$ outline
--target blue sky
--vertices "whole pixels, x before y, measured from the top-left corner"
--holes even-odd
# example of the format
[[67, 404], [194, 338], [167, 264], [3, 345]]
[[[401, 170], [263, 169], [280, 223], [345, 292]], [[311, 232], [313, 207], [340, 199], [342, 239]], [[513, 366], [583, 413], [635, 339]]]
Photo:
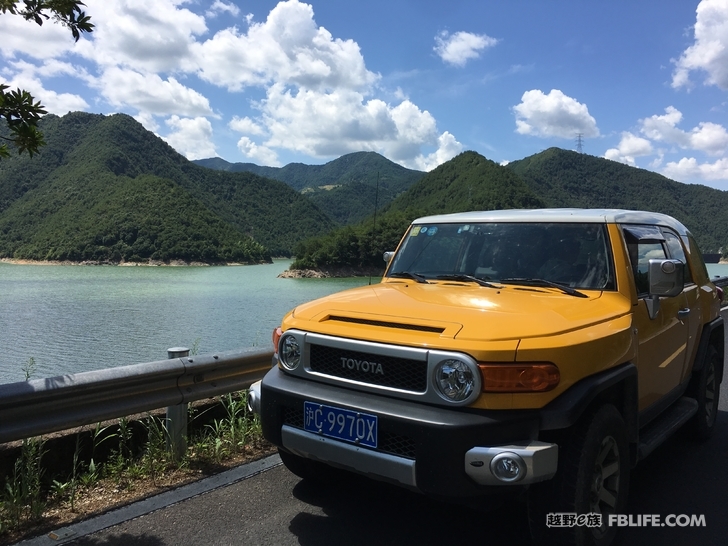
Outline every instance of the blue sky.
[[728, 190], [728, 0], [642, 0], [636, 1], [504, 0], [370, 0], [256, 1], [241, 0], [86, 0], [86, 9], [97, 29], [75, 44], [66, 28], [48, 23], [40, 27], [9, 15], [0, 15], [0, 81], [29, 90], [56, 115], [79, 110], [101, 114], [128, 113], [191, 160], [219, 156], [229, 161], [281, 166], [293, 162], [320, 164], [354, 151], [375, 151], [406, 167], [427, 171], [468, 149], [500, 163], [521, 159], [552, 146], [575, 150], [580, 134], [583, 152], [659, 172], [675, 180]]

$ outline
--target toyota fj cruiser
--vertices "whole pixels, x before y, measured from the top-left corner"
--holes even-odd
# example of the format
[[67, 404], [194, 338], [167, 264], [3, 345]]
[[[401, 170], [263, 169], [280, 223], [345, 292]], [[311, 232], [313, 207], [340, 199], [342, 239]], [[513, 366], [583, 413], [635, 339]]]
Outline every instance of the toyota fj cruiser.
[[[294, 308], [274, 333], [275, 367], [250, 391], [251, 406], [260, 414], [264, 437], [279, 447], [280, 458], [291, 471], [304, 478], [320, 477], [335, 466], [443, 498], [526, 497], [532, 535], [540, 542], [608, 544], [616, 533], [607, 516], [625, 511], [630, 469], [683, 424], [699, 439], [707, 439], [715, 427], [724, 351], [723, 321], [720, 315], [721, 291], [712, 284], [693, 236], [679, 221], [662, 214], [621, 210], [549, 209], [459, 213], [419, 218], [409, 228], [395, 253], [385, 253], [388, 265], [381, 283], [345, 291]], [[566, 513], [590, 517], [591, 524], [558, 529], [547, 525], [549, 516]]]

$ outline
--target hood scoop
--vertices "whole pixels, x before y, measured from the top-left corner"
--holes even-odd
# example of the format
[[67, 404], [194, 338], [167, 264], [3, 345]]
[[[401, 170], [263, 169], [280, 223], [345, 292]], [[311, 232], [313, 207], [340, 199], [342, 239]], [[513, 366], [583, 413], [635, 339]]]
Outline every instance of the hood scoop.
[[443, 327], [429, 326], [418, 324], [410, 324], [386, 321], [333, 315], [330, 315], [327, 319], [327, 321], [332, 321], [356, 324], [386, 328], [391, 328], [414, 331], [441, 334], [446, 330]]

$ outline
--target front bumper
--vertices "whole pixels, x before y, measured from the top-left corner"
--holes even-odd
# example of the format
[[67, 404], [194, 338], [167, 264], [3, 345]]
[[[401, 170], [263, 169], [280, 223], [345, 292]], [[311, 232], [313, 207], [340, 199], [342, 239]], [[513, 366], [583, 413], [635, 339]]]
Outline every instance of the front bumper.
[[[264, 436], [268, 441], [297, 455], [317, 460], [378, 479], [417, 489], [426, 494], [449, 497], [463, 497], [493, 494], [501, 496], [520, 493], [526, 485], [552, 477], [556, 470], [558, 446], [537, 441], [540, 418], [536, 410], [504, 411], [470, 410], [466, 408], [445, 408], [370, 394], [289, 376], [274, 367], [258, 385], [253, 386], [254, 408], [259, 410]], [[303, 407], [305, 401], [335, 406], [378, 416], [380, 441], [377, 448], [373, 449], [323, 437], [303, 429]], [[503, 452], [517, 455], [523, 463], [524, 476], [511, 484], [498, 480], [491, 471], [493, 459]]]

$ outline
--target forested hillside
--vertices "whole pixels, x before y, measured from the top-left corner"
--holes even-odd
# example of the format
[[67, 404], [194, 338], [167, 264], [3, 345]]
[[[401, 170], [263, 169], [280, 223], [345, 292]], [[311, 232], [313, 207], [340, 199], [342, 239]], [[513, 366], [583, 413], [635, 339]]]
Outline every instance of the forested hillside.
[[302, 242], [297, 248], [292, 268], [331, 270], [350, 265], [362, 268], [384, 268], [381, 258], [382, 251], [393, 249], [410, 221], [423, 215], [473, 210], [550, 207], [617, 208], [654, 211], [672, 215], [685, 224], [694, 234], [704, 252], [728, 251], [728, 193], [703, 186], [678, 183], [658, 174], [601, 158], [553, 148], [503, 167], [473, 152], [465, 152], [434, 170], [394, 201], [381, 216], [376, 231], [372, 233], [373, 224], [372, 217], [362, 223]]
[[304, 194], [315, 204], [341, 225], [349, 225], [360, 221], [373, 213], [376, 204], [380, 207], [385, 206], [423, 177], [425, 173], [405, 168], [373, 152], [358, 152], [345, 155], [323, 165], [306, 165], [298, 163], [292, 163], [281, 168], [260, 166], [250, 163], [230, 163], [218, 158], [195, 160], [196, 164], [210, 168], [232, 172], [250, 172], [284, 182], [296, 190]]
[[[126, 114], [106, 116], [72, 112], [64, 117], [48, 115], [40, 122], [47, 144], [36, 157], [16, 156], [0, 161], [0, 257], [101, 262], [176, 260], [216, 263], [269, 261], [272, 256], [296, 256], [293, 268], [383, 270], [382, 252], [394, 249], [410, 221], [424, 215], [473, 210], [549, 207], [588, 207], [642, 209], [670, 214], [684, 223], [695, 235], [704, 252], [728, 251], [728, 193], [703, 186], [678, 183], [655, 173], [600, 158], [553, 148], [503, 167], [474, 152], [464, 152], [427, 174], [407, 170], [372, 152], [349, 154], [322, 166], [292, 164], [280, 169], [244, 164], [230, 164], [219, 159], [202, 161], [214, 169], [193, 164]], [[373, 202], [379, 178], [380, 202], [375, 216]], [[244, 165], [268, 177], [245, 170], [233, 172]]]
[[508, 168], [520, 176], [537, 195], [550, 207], [609, 208], [620, 208], [660, 212], [673, 216], [684, 224], [693, 232], [703, 252], [718, 252], [721, 248], [728, 253], [728, 192], [700, 185], [679, 183], [653, 172], [597, 157], [556, 148], [551, 148], [540, 153], [509, 164]]
[[255, 263], [290, 254], [297, 241], [331, 229], [334, 223], [310, 201], [283, 183], [248, 173], [219, 172], [194, 165], [130, 117], [122, 114], [110, 116], [73, 113], [61, 117], [47, 115], [40, 124], [47, 143], [35, 157], [17, 156], [0, 162], [0, 257], [109, 261], [182, 260], [186, 261]]
[[514, 208], [535, 208], [544, 206], [544, 202], [532, 192], [520, 178], [508, 169], [504, 168], [474, 152], [470, 151], [461, 154], [433, 170], [392, 202], [378, 217], [375, 229], [373, 216], [358, 225], [336, 230], [324, 236], [304, 241], [295, 249], [296, 261], [291, 265], [292, 269], [311, 269], [334, 270], [340, 267], [350, 266], [365, 269], [383, 270], [382, 253], [387, 250], [394, 250], [408, 224], [415, 218], [420, 216], [469, 210], [484, 210]]

